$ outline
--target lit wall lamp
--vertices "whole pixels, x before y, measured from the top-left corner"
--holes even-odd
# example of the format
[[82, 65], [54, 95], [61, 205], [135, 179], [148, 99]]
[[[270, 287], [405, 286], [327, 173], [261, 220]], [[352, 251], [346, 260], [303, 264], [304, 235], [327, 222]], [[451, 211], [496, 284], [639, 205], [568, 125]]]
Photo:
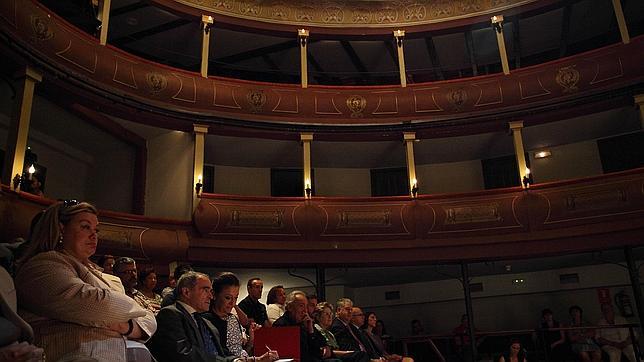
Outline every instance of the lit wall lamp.
[[415, 178], [411, 180], [411, 193], [413, 198], [416, 198], [418, 193], [418, 185], [417, 178], [416, 180]]
[[522, 182], [525, 189], [527, 189], [531, 186], [530, 185], [534, 183], [532, 174], [529, 168], [526, 168], [525, 170], [525, 174], [523, 177]]
[[195, 190], [197, 195], [199, 195], [201, 192], [203, 186], [202, 181], [202, 175], [199, 175], [197, 183], [195, 185]]
[[[13, 191], [17, 191], [19, 187], [26, 187], [27, 180], [31, 181], [36, 170], [34, 164], [33, 164], [28, 168], [27, 175], [26, 175], [23, 170], [23, 175], [17, 174], [16, 174], [12, 180], [13, 184]], [[27, 191], [30, 188], [26, 188]]]
[[537, 152], [534, 154], [534, 158], [537, 159], [547, 158], [551, 156], [551, 152], [548, 150], [544, 150], [542, 151]]
[[503, 15], [496, 15], [491, 17], [491, 22], [494, 28], [497, 33], [501, 33], [503, 29], [503, 23], [504, 19]]
[[305, 197], [307, 198], [311, 198], [312, 192], [310, 180], [307, 179], [305, 183]]

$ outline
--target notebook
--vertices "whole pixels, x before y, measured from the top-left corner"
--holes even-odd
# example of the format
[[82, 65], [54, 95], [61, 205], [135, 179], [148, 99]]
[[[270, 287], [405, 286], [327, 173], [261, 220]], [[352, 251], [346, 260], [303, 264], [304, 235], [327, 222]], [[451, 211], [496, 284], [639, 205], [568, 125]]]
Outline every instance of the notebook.
[[292, 327], [263, 327], [255, 331], [254, 340], [254, 347], [255, 355], [258, 356], [266, 352], [268, 346], [272, 350], [276, 350], [278, 353], [280, 358], [277, 362], [295, 362], [300, 361], [300, 328], [296, 326]]

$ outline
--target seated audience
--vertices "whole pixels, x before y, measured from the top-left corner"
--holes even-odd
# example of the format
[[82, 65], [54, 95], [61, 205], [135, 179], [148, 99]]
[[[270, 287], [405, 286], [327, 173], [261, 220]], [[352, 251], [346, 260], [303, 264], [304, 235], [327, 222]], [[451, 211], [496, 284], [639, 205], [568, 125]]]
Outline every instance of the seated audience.
[[[214, 298], [210, 305], [210, 313], [204, 314], [204, 317], [211, 321], [218, 330], [221, 344], [227, 352], [226, 354], [238, 357], [248, 357], [252, 347], [255, 323], [253, 322], [249, 331], [250, 336], [247, 335], [238, 318], [231, 312], [234, 310], [239, 293], [240, 284], [238, 279], [233, 273], [223, 273], [214, 279], [213, 284]], [[262, 362], [271, 361], [270, 353], [267, 352], [260, 356], [255, 359]]]
[[313, 294], [307, 294], [307, 311], [309, 315], [309, 316], [313, 317], [313, 313], [317, 307], [318, 301], [317, 295]]
[[239, 307], [247, 316], [251, 320], [258, 326], [262, 326], [267, 327], [271, 325], [271, 323], [268, 318], [266, 306], [260, 302], [263, 289], [263, 281], [259, 278], [250, 278], [247, 283], [247, 289], [248, 295], [239, 303]]
[[[580, 328], [567, 331], [567, 334], [571, 344], [572, 351], [579, 356], [582, 362], [599, 362], [601, 359], [601, 353], [600, 349], [594, 341], [595, 333], [595, 329], [585, 328]], [[574, 305], [569, 308], [569, 313], [571, 317], [571, 322], [569, 327], [581, 327], [589, 325], [583, 319], [582, 315], [583, 313], [581, 307]]]
[[378, 319], [376, 323], [376, 327], [373, 329], [373, 333], [383, 339], [390, 338], [388, 334], [383, 320]]
[[162, 291], [161, 293], [162, 301], [167, 295], [171, 294], [176, 286], [176, 280], [174, 276], [175, 275], [171, 273], [168, 277], [168, 286], [166, 286]]
[[411, 333], [413, 336], [420, 335], [424, 335], [425, 333], [424, 328], [420, 320], [416, 319], [415, 319], [411, 321]]
[[100, 257], [97, 262], [98, 266], [99, 266], [104, 269], [101, 272], [109, 274], [113, 274], [113, 267], [115, 262], [115, 258], [113, 255], [105, 254]]
[[[626, 356], [630, 362], [636, 362], [632, 341], [628, 328], [599, 328], [597, 332], [596, 338], [601, 347], [608, 355], [611, 362], [620, 362], [622, 354]], [[600, 326], [609, 326], [629, 323], [623, 317], [615, 315], [613, 308], [611, 304], [602, 304], [601, 307], [602, 316], [597, 324]]]
[[300, 326], [300, 346], [301, 362], [316, 362], [321, 361], [325, 358], [331, 357], [331, 350], [326, 344], [323, 336], [314, 328], [313, 321], [307, 313], [307, 304], [306, 293], [299, 291], [292, 291], [288, 296], [285, 303], [286, 312], [273, 323], [273, 327], [296, 326]]
[[[148, 347], [158, 362], [239, 362], [252, 361], [252, 358], [243, 358], [232, 356], [227, 356], [225, 350], [220, 341], [220, 336], [216, 327], [201, 315], [209, 310], [212, 297], [212, 283], [206, 274], [190, 271], [180, 277], [175, 290], [177, 297], [176, 302], [161, 309], [157, 315], [158, 331], [148, 342]], [[271, 351], [267, 360], [272, 361], [278, 359], [276, 351]]]
[[286, 296], [284, 288], [281, 284], [270, 289], [267, 298], [267, 313], [269, 321], [271, 324], [285, 313], [285, 306]]
[[19, 262], [16, 280], [18, 299], [25, 319], [33, 327], [36, 345], [43, 346], [48, 361], [92, 359], [103, 361], [126, 362], [126, 347], [125, 338], [146, 340], [155, 332], [156, 326], [153, 314], [147, 311], [126, 295], [123, 287], [118, 278], [102, 272], [100, 268], [88, 260], [96, 251], [98, 241], [97, 230], [98, 221], [96, 208], [88, 203], [79, 203], [73, 200], [53, 204], [45, 212], [35, 227], [28, 247]]
[[157, 278], [156, 273], [154, 269], [149, 267], [137, 272], [139, 274], [137, 286], [139, 290], [151, 304], [157, 305], [159, 309], [162, 301], [162, 297], [154, 291], [157, 285]]
[[[188, 264], [179, 264], [175, 269], [173, 273], [174, 278], [177, 282], [181, 276], [189, 271], [193, 271], [192, 267]], [[164, 307], [169, 305], [174, 304], [178, 296], [176, 292], [176, 288], [173, 288], [171, 292], [164, 295], [162, 300], [161, 307]]]
[[565, 333], [561, 330], [552, 331], [551, 328], [560, 328], [561, 326], [559, 322], [554, 320], [553, 313], [550, 309], [544, 309], [542, 312], [542, 318], [540, 326], [540, 333], [542, 333], [542, 338], [544, 342], [544, 347], [548, 357], [548, 360], [556, 362], [563, 361], [566, 357], [568, 353], [566, 350], [567, 345], [566, 344]]
[[333, 357], [342, 360], [340, 361], [355, 362], [367, 362], [370, 360], [366, 352], [360, 351], [347, 351], [341, 350], [334, 335], [329, 329], [331, 327], [333, 320], [333, 308], [331, 304], [326, 302], [322, 302], [317, 305], [312, 315], [316, 323], [314, 326], [319, 333], [324, 337], [327, 345], [331, 350]]
[[519, 340], [512, 340], [510, 344], [510, 349], [501, 355], [498, 362], [527, 362], [525, 349], [524, 351]]
[[120, 279], [125, 289], [126, 294], [136, 301], [141, 306], [149, 310], [156, 315], [156, 314], [160, 308], [160, 305], [150, 301], [139, 291], [135, 288], [138, 284], [137, 268], [134, 259], [127, 257], [119, 257], [114, 264], [114, 275]]
[[[455, 336], [453, 340], [458, 357], [463, 361], [472, 361], [472, 349], [470, 337], [469, 332], [469, 318], [467, 314], [463, 314], [461, 318], [461, 324], [453, 329], [451, 333]], [[476, 341], [477, 348], [480, 345], [484, 338], [479, 338]], [[476, 329], [474, 333], [478, 332]]]
[[17, 304], [14, 283], [9, 273], [2, 267], [0, 267], [0, 362], [14, 362], [18, 361], [33, 362], [38, 362], [43, 361], [43, 349], [31, 344], [33, 340], [33, 330], [17, 313]]
[[330, 330], [336, 338], [341, 350], [362, 351], [366, 353], [370, 358], [375, 359], [380, 358], [365, 335], [355, 326], [351, 322], [353, 310], [353, 302], [347, 298], [341, 298], [337, 301], [336, 310], [336, 317], [333, 322]]
[[407, 357], [403, 357], [399, 355], [395, 354], [391, 354], [387, 352], [385, 345], [381, 338], [373, 332], [376, 328], [378, 319], [374, 312], [367, 312], [362, 318], [364, 321], [362, 325], [362, 329], [374, 347], [377, 353], [381, 356], [388, 361], [393, 361], [414, 362], [413, 358]]

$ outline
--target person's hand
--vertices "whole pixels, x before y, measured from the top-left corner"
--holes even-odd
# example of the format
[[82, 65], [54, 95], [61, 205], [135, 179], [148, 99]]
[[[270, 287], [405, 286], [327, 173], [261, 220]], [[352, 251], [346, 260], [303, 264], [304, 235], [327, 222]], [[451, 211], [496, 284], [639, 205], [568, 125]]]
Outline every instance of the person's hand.
[[329, 346], [325, 346], [321, 348], [320, 347], [322, 358], [324, 359], [332, 357], [332, 351], [330, 347]]
[[129, 328], [129, 326], [128, 322], [123, 322], [119, 323], [116, 323], [108, 325], [107, 328], [111, 330], [115, 331], [122, 335], [123, 335], [128, 332]]
[[0, 362], [39, 362], [43, 361], [44, 352], [42, 348], [39, 348], [26, 342], [18, 343], [16, 342], [7, 346], [0, 348]]
[[271, 350], [258, 357], [255, 359], [259, 362], [271, 362], [275, 361], [280, 358], [276, 350]]
[[303, 323], [308, 333], [314, 333], [313, 321], [307, 313], [303, 320]]

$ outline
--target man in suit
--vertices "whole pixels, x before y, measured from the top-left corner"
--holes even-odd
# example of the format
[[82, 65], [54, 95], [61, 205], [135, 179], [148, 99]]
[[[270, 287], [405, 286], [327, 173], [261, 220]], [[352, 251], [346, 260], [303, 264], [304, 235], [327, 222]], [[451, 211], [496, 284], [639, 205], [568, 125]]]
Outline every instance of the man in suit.
[[367, 353], [371, 359], [380, 359], [380, 357], [362, 332], [351, 323], [353, 308], [353, 302], [347, 298], [341, 298], [337, 301], [336, 308], [336, 317], [334, 320], [330, 329], [333, 334], [336, 338], [341, 350], [363, 351]]
[[233, 356], [225, 356], [224, 349], [221, 345], [217, 329], [208, 321], [201, 317], [200, 313], [208, 311], [212, 296], [212, 284], [210, 278], [205, 274], [191, 271], [181, 276], [176, 286], [177, 302], [161, 309], [157, 316], [158, 330], [147, 344], [154, 357], [160, 362], [236, 362], [253, 361], [253, 357], [247, 358], [237, 358]]

